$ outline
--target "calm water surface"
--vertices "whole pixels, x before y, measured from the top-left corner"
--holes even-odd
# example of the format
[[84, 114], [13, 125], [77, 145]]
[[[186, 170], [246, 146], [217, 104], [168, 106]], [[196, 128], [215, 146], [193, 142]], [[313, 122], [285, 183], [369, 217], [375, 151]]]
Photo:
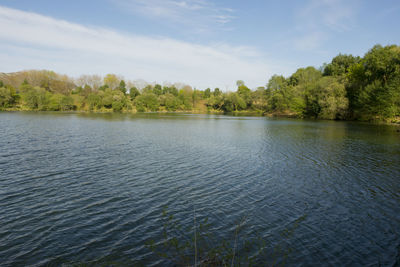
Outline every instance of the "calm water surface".
[[[243, 218], [247, 218], [239, 235], [239, 253], [242, 254], [240, 240], [265, 240], [265, 249], [257, 258], [258, 265], [279, 264], [295, 265], [388, 266], [400, 264], [400, 136], [394, 126], [364, 124], [351, 122], [311, 121], [205, 115], [144, 114], [140, 115], [103, 114], [21, 113], [0, 113], [0, 266], [53, 265], [81, 262], [128, 262], [149, 265], [172, 264], [155, 256], [144, 244], [150, 240], [161, 240], [164, 206], [184, 226], [193, 227], [193, 212], [195, 208], [197, 220], [208, 218], [211, 232], [217, 240], [233, 241], [236, 224]], [[192, 234], [183, 232], [183, 236]]]

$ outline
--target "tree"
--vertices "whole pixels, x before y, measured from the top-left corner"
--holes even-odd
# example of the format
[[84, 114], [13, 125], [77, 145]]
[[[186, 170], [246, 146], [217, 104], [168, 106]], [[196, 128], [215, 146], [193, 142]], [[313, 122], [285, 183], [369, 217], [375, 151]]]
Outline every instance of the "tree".
[[352, 66], [360, 62], [360, 57], [355, 57], [350, 54], [350, 55], [343, 54], [339, 54], [339, 55], [333, 58], [331, 62], [331, 63], [325, 65], [323, 69], [323, 75], [326, 76], [339, 76], [347, 74]]
[[112, 108], [113, 98], [113, 90], [112, 90], [109, 88], [107, 88], [102, 96], [102, 106], [104, 106], [106, 108]]
[[245, 99], [238, 94], [232, 93], [231, 95], [230, 93], [231, 101], [232, 103], [235, 111], [243, 110], [247, 107], [247, 103], [246, 103]]
[[377, 80], [381, 81], [385, 85], [393, 80], [397, 79], [400, 73], [399, 67], [400, 65], [400, 46], [392, 45], [384, 47], [380, 45], [376, 45], [365, 55], [363, 61], [365, 68], [365, 73], [368, 80], [370, 82]]
[[88, 85], [86, 84], [82, 90], [82, 95], [86, 96], [90, 93], [92, 92], [92, 88]]
[[192, 93], [192, 103], [193, 107], [197, 107], [196, 106], [198, 102], [201, 98], [201, 91], [194, 89]]
[[90, 110], [96, 109], [100, 109], [102, 106], [102, 100], [98, 93], [90, 93], [87, 97], [87, 103]]
[[99, 87], [99, 91], [103, 91], [103, 92], [108, 88], [110, 87], [106, 84], [103, 85]]
[[119, 112], [123, 110], [123, 108], [125, 108], [127, 103], [126, 101], [125, 94], [119, 91], [117, 91], [113, 93], [112, 108], [114, 112]]
[[9, 108], [15, 105], [18, 99], [19, 99], [19, 95], [16, 94], [16, 90], [13, 87], [9, 86], [4, 86], [4, 84], [0, 84], [1, 85], [3, 85], [0, 88], [0, 108]]
[[102, 78], [98, 75], [81, 75], [80, 77], [75, 80], [75, 84], [83, 88], [86, 85], [90, 86], [93, 90], [97, 91], [101, 85], [102, 83]]
[[160, 97], [160, 101], [161, 105], [165, 106], [166, 110], [171, 111], [175, 111], [179, 108], [182, 103], [180, 102], [178, 98], [173, 95], [169, 93], [166, 94], [161, 96]]
[[183, 104], [183, 109], [186, 110], [191, 110], [193, 107], [193, 89], [189, 86], [184, 86], [180, 91], [179, 89], [178, 97]]
[[178, 91], [176, 87], [174, 86], [164, 86], [163, 89], [163, 94], [165, 94], [169, 93], [175, 96], [178, 96]]
[[281, 112], [286, 111], [289, 109], [289, 101], [288, 86], [289, 88], [288, 82], [285, 78], [285, 77], [277, 75], [273, 75], [270, 79], [267, 85], [267, 88], [266, 93], [270, 96], [269, 101], [270, 101], [269, 106], [271, 107], [271, 111], [277, 111]]
[[224, 103], [222, 107], [222, 109], [226, 112], [238, 111], [242, 110], [246, 108], [246, 103], [245, 101], [239, 94], [235, 93], [230, 93], [224, 96]]
[[204, 98], [207, 98], [205, 99], [210, 98], [211, 94], [211, 90], [212, 89], [208, 88], [204, 91]]
[[129, 94], [131, 98], [131, 100], [134, 100], [137, 96], [141, 95], [140, 94], [139, 90], [135, 87], [131, 87], [129, 91]]
[[38, 87], [34, 87], [29, 89], [22, 94], [22, 97], [25, 103], [29, 108], [34, 109], [43, 110], [47, 110], [50, 102], [50, 98], [52, 94], [43, 88]]
[[49, 110], [53, 111], [57, 111], [61, 110], [60, 105], [61, 101], [63, 97], [63, 95], [61, 94], [53, 94], [50, 98], [48, 109]]
[[351, 66], [346, 76], [346, 87], [347, 97], [349, 100], [349, 112], [353, 118], [357, 116], [356, 112], [357, 113], [360, 108], [362, 104], [359, 98], [360, 94], [367, 83], [367, 79], [365, 75], [365, 69], [363, 63], [358, 63]]
[[104, 78], [104, 85], [108, 85], [108, 87], [112, 89], [116, 89], [117, 87], [120, 83], [120, 79], [117, 75], [113, 74], [107, 74]]
[[293, 86], [314, 83], [319, 80], [322, 76], [322, 72], [313, 67], [309, 66], [310, 67], [303, 68], [299, 68], [288, 80], [288, 84], [292, 85]]
[[53, 111], [66, 111], [73, 110], [77, 107], [74, 104], [73, 98], [71, 96], [67, 96], [60, 94], [54, 94], [50, 96], [49, 104], [47, 109]]
[[206, 104], [209, 109], [221, 110], [224, 104], [224, 99], [222, 95], [214, 96], [214, 94], [212, 94], [208, 100]]
[[273, 75], [268, 82], [266, 86], [268, 91], [273, 92], [279, 91], [288, 85], [287, 81], [284, 76], [278, 75]]
[[142, 93], [144, 94], [146, 93], [150, 93], [154, 94], [153, 87], [152, 85], [148, 85], [146, 86], [142, 89]]
[[55, 93], [60, 93], [66, 95], [70, 93], [72, 93], [71, 92], [75, 86], [72, 79], [71, 80], [68, 76], [64, 75], [55, 74], [55, 77], [51, 79], [49, 79], [48, 84], [48, 90]]
[[366, 54], [359, 64], [356, 64], [351, 67], [347, 76], [348, 83], [346, 87], [350, 103], [350, 107], [355, 118], [367, 119], [384, 119], [400, 115], [400, 47], [395, 45], [384, 46], [376, 45], [370, 50]]
[[237, 89], [237, 93], [245, 102], [247, 107], [250, 107], [251, 103], [251, 90], [247, 87], [243, 81], [239, 80], [240, 81], [237, 81], [238, 88]]
[[161, 95], [163, 91], [161, 85], [157, 84], [156, 84], [153, 89], [153, 93], [159, 96], [160, 95]]
[[216, 96], [220, 96], [222, 93], [219, 88], [215, 88], [213, 92], [213, 95]]
[[159, 109], [159, 105], [160, 105], [157, 97], [158, 96], [153, 93], [143, 93], [135, 98], [134, 104], [135, 104], [137, 110], [142, 112], [145, 111], [156, 111]]
[[126, 87], [125, 81], [123, 80], [121, 80], [119, 85], [118, 88], [125, 96], [127, 90]]
[[243, 80], [237, 80], [236, 85], [238, 86], [236, 87], [244, 86], [245, 85]]
[[268, 108], [268, 97], [266, 91], [267, 90], [263, 87], [258, 87], [256, 91], [252, 92], [251, 97], [251, 105], [253, 109], [261, 111], [266, 111]]
[[317, 84], [314, 88], [316, 90], [312, 93], [316, 98], [317, 103], [319, 112], [320, 113], [316, 114], [318, 118], [325, 119], [345, 119], [347, 115], [348, 107], [348, 100], [346, 97], [346, 92], [344, 84], [340, 82], [337, 78], [331, 77], [325, 77], [320, 79]]

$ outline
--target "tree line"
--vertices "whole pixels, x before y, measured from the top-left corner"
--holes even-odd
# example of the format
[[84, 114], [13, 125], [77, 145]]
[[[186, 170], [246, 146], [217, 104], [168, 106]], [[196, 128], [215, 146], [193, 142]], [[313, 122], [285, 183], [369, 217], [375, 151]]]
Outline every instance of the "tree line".
[[200, 90], [194, 89], [190, 86], [181, 84], [166, 85], [125, 82], [123, 78], [114, 74], [108, 74], [103, 78], [97, 75], [83, 75], [76, 79], [50, 71], [40, 71], [34, 70], [8, 74], [0, 74], [0, 110], [29, 110], [68, 111], [72, 110], [130, 112], [164, 111], [225, 112], [253, 112], [295, 117], [346, 120], [392, 120], [400, 117], [400, 46], [394, 45], [382, 46], [377, 44], [362, 57], [344, 54], [339, 54], [330, 62], [317, 69], [313, 67], [300, 68], [290, 76], [273, 75], [265, 85], [252, 90], [241, 80], [237, 81], [237, 90], [233, 92], [223, 92], [219, 88]]

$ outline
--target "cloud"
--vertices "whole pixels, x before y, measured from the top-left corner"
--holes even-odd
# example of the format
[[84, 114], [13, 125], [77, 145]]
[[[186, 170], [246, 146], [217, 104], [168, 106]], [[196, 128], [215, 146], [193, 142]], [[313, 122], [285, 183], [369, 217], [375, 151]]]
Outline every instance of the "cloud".
[[[144, 79], [150, 81], [164, 82], [164, 81], [188, 83], [199, 88], [216, 87], [233, 89], [236, 80], [240, 79], [245, 80], [249, 86], [254, 87], [264, 84], [270, 74], [269, 67], [259, 60], [262, 56], [256, 49], [249, 47], [220, 44], [201, 45], [163, 37], [152, 37], [123, 33], [110, 29], [86, 26], [37, 14], [4, 7], [0, 7], [0, 61], [2, 65], [1, 72], [17, 71], [23, 69], [50, 69], [71, 75], [88, 74], [96, 73], [103, 75], [107, 73], [114, 73], [123, 75], [129, 79]], [[186, 8], [196, 8], [194, 5]]]
[[317, 24], [328, 28], [334, 31], [345, 31], [351, 29], [353, 23], [353, 19], [355, 15], [356, 1], [332, 0], [312, 0], [301, 12], [303, 17], [308, 19], [310, 23]]
[[230, 8], [216, 6], [216, 4], [207, 0], [112, 0], [116, 5], [130, 12], [155, 19], [167, 19], [172, 22], [181, 25], [192, 28], [196, 28], [200, 31], [206, 29], [211, 30], [211, 28], [222, 27], [236, 17], [233, 16], [234, 10]]
[[324, 33], [315, 31], [316, 32], [311, 32], [307, 34], [303, 35], [295, 40], [294, 45], [296, 49], [301, 50], [314, 50], [319, 48], [325, 40], [326, 36]]
[[311, 50], [319, 48], [323, 45], [325, 41], [328, 41], [331, 35], [352, 30], [355, 20], [358, 0], [310, 0], [304, 7], [297, 12], [296, 21], [297, 37], [294, 38], [294, 46], [300, 50]]

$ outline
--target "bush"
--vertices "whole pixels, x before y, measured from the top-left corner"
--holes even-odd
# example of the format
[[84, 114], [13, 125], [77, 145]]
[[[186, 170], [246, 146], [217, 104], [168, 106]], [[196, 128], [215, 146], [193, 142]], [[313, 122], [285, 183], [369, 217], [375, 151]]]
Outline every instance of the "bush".
[[157, 111], [159, 108], [160, 104], [156, 95], [152, 93], [145, 93], [136, 97], [134, 102], [137, 109], [137, 110], [142, 112], [145, 111]]
[[19, 97], [16, 93], [14, 88], [8, 86], [6, 87], [0, 87], [0, 108], [8, 108], [14, 106], [19, 98]]

